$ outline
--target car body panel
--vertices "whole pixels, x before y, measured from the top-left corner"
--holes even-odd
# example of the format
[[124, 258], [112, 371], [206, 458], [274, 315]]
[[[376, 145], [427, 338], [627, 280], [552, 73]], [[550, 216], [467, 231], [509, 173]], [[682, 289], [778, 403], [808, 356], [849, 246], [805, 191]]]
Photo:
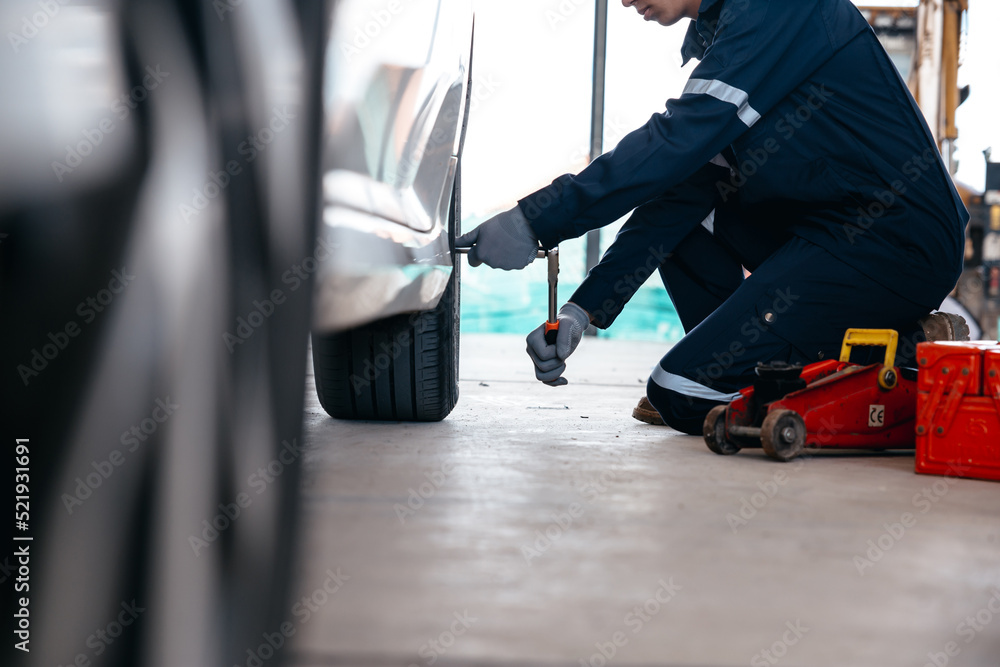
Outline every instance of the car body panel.
[[324, 212], [319, 237], [323, 249], [318, 273], [314, 327], [318, 331], [344, 330], [399, 313], [425, 310], [436, 307], [453, 268], [448, 232], [449, 211], [457, 167], [466, 103], [472, 34], [472, 9], [469, 0], [414, 0], [377, 6], [363, 0], [341, 0], [334, 19], [334, 31], [327, 50], [328, 79], [324, 93], [326, 115], [323, 169]]

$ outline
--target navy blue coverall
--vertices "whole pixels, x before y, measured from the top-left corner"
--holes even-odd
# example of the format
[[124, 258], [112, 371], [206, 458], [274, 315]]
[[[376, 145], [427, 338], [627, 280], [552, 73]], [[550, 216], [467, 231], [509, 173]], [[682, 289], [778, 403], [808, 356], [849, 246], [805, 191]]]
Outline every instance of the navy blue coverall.
[[[655, 269], [660, 273], [688, 334], [653, 368], [646, 394], [667, 424], [685, 433], [699, 434], [706, 413], [751, 383], [757, 361], [812, 362], [837, 356], [847, 327], [892, 328], [901, 332], [900, 363], [905, 363], [922, 337], [917, 321], [939, 305], [954, 286], [962, 269], [967, 214], [917, 105], [865, 19], [849, 0], [704, 0], [683, 44], [683, 57], [700, 59], [681, 96], [577, 175], [566, 175], [518, 202], [543, 246], [550, 248], [634, 211], [609, 250], [571, 299], [589, 313], [598, 327], [609, 326], [644, 279]], [[743, 266], [753, 273], [744, 281]]]

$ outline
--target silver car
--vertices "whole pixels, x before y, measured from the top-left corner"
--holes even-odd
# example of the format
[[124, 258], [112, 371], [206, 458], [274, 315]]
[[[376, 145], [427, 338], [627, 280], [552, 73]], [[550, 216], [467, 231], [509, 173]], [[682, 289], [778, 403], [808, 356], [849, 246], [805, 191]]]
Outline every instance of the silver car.
[[434, 421], [446, 418], [458, 399], [459, 273], [452, 248], [460, 226], [460, 161], [469, 105], [473, 32], [472, 0], [390, 0], [382, 4], [364, 0], [341, 0], [336, 6], [326, 60], [323, 178], [323, 211], [317, 256], [323, 260], [317, 274], [312, 345], [317, 392], [322, 406], [333, 418]]

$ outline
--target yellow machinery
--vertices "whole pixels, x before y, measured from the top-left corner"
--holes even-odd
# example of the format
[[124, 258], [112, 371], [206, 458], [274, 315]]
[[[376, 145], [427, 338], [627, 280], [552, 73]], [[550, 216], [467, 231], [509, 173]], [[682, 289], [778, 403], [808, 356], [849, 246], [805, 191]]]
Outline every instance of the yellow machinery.
[[961, 64], [961, 42], [964, 18], [968, 8], [968, 0], [922, 0], [917, 7], [885, 7], [865, 6], [859, 2], [859, 8], [871, 24], [903, 75], [926, 118], [952, 173], [958, 169], [953, 157], [955, 141], [958, 137], [955, 112], [968, 94], [968, 89], [960, 90], [958, 84], [958, 71]]

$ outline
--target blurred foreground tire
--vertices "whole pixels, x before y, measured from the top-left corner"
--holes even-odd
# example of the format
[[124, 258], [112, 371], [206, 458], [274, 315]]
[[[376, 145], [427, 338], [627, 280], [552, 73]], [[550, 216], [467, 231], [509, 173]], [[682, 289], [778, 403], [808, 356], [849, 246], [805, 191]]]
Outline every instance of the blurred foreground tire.
[[[0, 353], [3, 437], [30, 441], [30, 587], [13, 594], [14, 576], [3, 579], [6, 634], [0, 664], [48, 667], [59, 664], [136, 667], [208, 667], [249, 664], [266, 652], [269, 667], [285, 662], [288, 644], [260, 646], [294, 618], [290, 590], [298, 522], [303, 394], [311, 298], [310, 284], [289, 290], [280, 276], [313, 255], [319, 195], [318, 144], [327, 8], [319, 1], [196, 2], [192, 0], [94, 0], [58, 5], [48, 16], [31, 0], [0, 3], [0, 25], [21, 26], [37, 15], [46, 20], [0, 57], [7, 102], [0, 107]], [[18, 596], [30, 598], [30, 653], [14, 649], [12, 627]]]

